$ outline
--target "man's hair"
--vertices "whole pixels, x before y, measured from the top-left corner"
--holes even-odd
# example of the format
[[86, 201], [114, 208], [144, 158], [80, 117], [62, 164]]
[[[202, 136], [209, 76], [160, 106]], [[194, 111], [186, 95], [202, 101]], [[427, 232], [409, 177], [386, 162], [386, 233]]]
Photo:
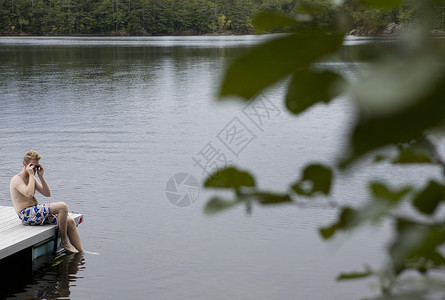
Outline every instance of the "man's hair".
[[39, 161], [41, 159], [41, 155], [37, 152], [33, 150], [28, 150], [30, 151], [27, 151], [24, 157], [24, 162], [27, 164], [29, 164], [31, 160], [35, 160]]

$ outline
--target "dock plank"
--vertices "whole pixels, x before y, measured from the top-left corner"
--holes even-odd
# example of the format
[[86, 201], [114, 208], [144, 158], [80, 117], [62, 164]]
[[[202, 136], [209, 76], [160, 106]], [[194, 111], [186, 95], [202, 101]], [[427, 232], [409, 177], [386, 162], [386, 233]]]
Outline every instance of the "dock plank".
[[[29, 247], [31, 247], [55, 236], [57, 226], [47, 224], [40, 226], [28, 226], [22, 225], [13, 207], [0, 206], [0, 260], [6, 257]], [[69, 213], [69, 215], [75, 219], [78, 224], [80, 218], [84, 218], [82, 214]]]

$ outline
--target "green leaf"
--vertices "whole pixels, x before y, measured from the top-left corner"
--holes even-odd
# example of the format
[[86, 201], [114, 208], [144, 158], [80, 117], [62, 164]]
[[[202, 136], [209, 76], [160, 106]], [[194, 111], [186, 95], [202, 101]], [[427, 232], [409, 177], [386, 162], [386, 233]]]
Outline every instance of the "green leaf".
[[356, 210], [353, 209], [348, 207], [345, 207], [342, 211], [339, 218], [338, 222], [333, 224], [330, 226], [322, 228], [319, 230], [323, 238], [327, 239], [332, 237], [336, 232], [338, 230], [346, 230], [354, 227], [358, 225], [361, 221]]
[[404, 188], [399, 191], [393, 191], [388, 189], [384, 184], [376, 182], [372, 183], [370, 188], [372, 193], [376, 199], [374, 200], [379, 201], [380, 200], [387, 201], [390, 207], [392, 204], [396, 204], [398, 202], [411, 191], [411, 188], [407, 187], [408, 188]]
[[257, 200], [258, 200], [260, 204], [264, 205], [268, 205], [283, 204], [292, 202], [292, 200], [289, 195], [285, 194], [280, 194], [265, 192], [261, 192], [259, 193], [255, 193], [254, 195]]
[[430, 140], [426, 138], [422, 138], [421, 140], [417, 140], [402, 144], [397, 145], [397, 151], [396, 155], [377, 154], [374, 159], [375, 162], [379, 162], [387, 160], [394, 164], [434, 164], [438, 163], [436, 155], [436, 147]]
[[313, 196], [318, 193], [321, 193], [327, 195], [329, 194], [333, 179], [333, 173], [331, 169], [327, 167], [320, 164], [314, 164], [307, 166], [303, 172], [302, 178], [291, 187], [297, 194], [307, 196]]
[[211, 215], [221, 212], [241, 203], [246, 203], [248, 210], [250, 209], [251, 202], [254, 200], [258, 201], [262, 205], [275, 205], [280, 204], [291, 203], [292, 201], [289, 195], [285, 194], [280, 194], [268, 192], [257, 192], [256, 191], [249, 193], [241, 192], [237, 194], [238, 199], [232, 200], [228, 200], [217, 197], [212, 198], [206, 205], [204, 211], [206, 214]]
[[240, 203], [241, 203], [241, 201], [233, 200], [228, 200], [217, 197], [214, 197], [207, 203], [204, 209], [205, 214], [209, 215], [213, 215], [219, 213], [232, 207]]
[[[303, 14], [308, 14], [314, 16], [314, 17], [321, 16], [328, 14], [328, 7], [333, 3], [328, 3], [331, 1], [326, 1], [320, 2], [322, 1], [304, 0], [300, 0], [295, 7], [295, 9], [299, 12]], [[333, 7], [330, 8], [333, 9]]]
[[427, 187], [423, 190], [415, 197], [413, 201], [413, 205], [421, 212], [429, 215], [433, 214], [436, 209], [441, 201], [445, 201], [445, 186], [435, 181], [430, 181]]
[[377, 221], [389, 213], [389, 210], [395, 206], [411, 189], [410, 188], [406, 188], [396, 191], [389, 190], [387, 187], [380, 183], [372, 183], [370, 188], [374, 196], [374, 200], [358, 210], [347, 207], [343, 209], [337, 222], [329, 226], [320, 229], [320, 234], [326, 239], [331, 237], [339, 230], [345, 231], [351, 229], [369, 221]]
[[255, 182], [253, 176], [249, 173], [245, 171], [241, 171], [234, 167], [229, 167], [222, 169], [218, 170], [207, 178], [205, 182], [205, 187], [226, 189], [229, 188], [239, 189], [241, 187], [255, 187]]
[[393, 9], [398, 7], [402, 4], [402, 0], [359, 0], [359, 3], [366, 6], [377, 8], [389, 9]]
[[[359, 157], [373, 150], [390, 144], [405, 143], [422, 138], [425, 131], [438, 125], [445, 119], [445, 102], [443, 98], [445, 91], [445, 79], [437, 75], [437, 66], [427, 65], [421, 65], [417, 62], [416, 66], [397, 68], [391, 69], [386, 75], [384, 71], [379, 79], [370, 79], [365, 81], [353, 96], [357, 102], [361, 104], [361, 112], [359, 120], [353, 131], [350, 141], [352, 153], [341, 165], [347, 166]], [[416, 72], [417, 70], [423, 74], [403, 74]], [[430, 68], [436, 71], [425, 70]], [[394, 74], [395, 69], [400, 71]], [[378, 73], [373, 77], [379, 77]], [[369, 105], [364, 105], [365, 101]], [[373, 99], [374, 103], [370, 104]]]
[[428, 139], [422, 138], [424, 139], [407, 144], [403, 144], [399, 145], [399, 153], [397, 158], [395, 158], [392, 162], [396, 164], [419, 163], [435, 163], [436, 161], [434, 157], [436, 150], [434, 145]]
[[396, 238], [390, 248], [390, 253], [396, 270], [403, 269], [407, 263], [413, 260], [421, 260], [430, 262], [433, 266], [445, 266], [445, 258], [439, 253], [437, 248], [445, 243], [445, 228], [431, 225], [420, 224], [404, 219], [398, 219], [396, 224], [397, 234]]
[[415, 150], [410, 148], [405, 148], [407, 149], [401, 149], [397, 158], [395, 158], [392, 162], [395, 164], [403, 164], [422, 163], [432, 163], [431, 157], [430, 156], [423, 153], [416, 152]]
[[367, 114], [360, 117], [388, 116], [401, 111], [412, 106], [421, 101], [425, 94], [431, 91], [440, 80], [442, 69], [439, 61], [429, 57], [420, 57], [411, 61], [402, 61], [396, 58], [384, 63], [377, 64], [368, 77], [360, 81], [351, 91], [351, 95], [358, 105], [362, 113]]
[[305, 69], [310, 65], [325, 55], [336, 51], [341, 47], [344, 36], [339, 34], [331, 34], [316, 28], [303, 29], [296, 33], [277, 38], [255, 47], [234, 61], [227, 70], [224, 78], [220, 92], [220, 96], [237, 95], [249, 100], [262, 90], [281, 79], [300, 69]]
[[339, 276], [335, 279], [338, 281], [344, 280], [361, 279], [369, 276], [373, 274], [371, 271], [366, 271], [362, 272], [358, 272], [344, 273], [339, 274]]
[[345, 84], [345, 82], [343, 78], [337, 74], [330, 71], [318, 71], [300, 70], [302, 71], [295, 72], [289, 86], [286, 98], [286, 105], [288, 110], [295, 114], [300, 113], [318, 102], [328, 103], [332, 99], [340, 94], [340, 86]]
[[266, 31], [277, 28], [287, 26], [294, 26], [300, 23], [295, 19], [290, 16], [281, 13], [269, 11], [270, 12], [261, 12], [256, 15], [254, 19], [255, 27], [257, 31]]
[[320, 233], [324, 239], [328, 239], [332, 237], [339, 228], [339, 225], [336, 223], [330, 226], [322, 228], [319, 229]]
[[360, 209], [356, 215], [356, 217], [360, 222], [360, 223], [368, 221], [375, 222], [379, 221], [389, 213], [391, 209], [395, 207], [400, 201], [404, 197], [412, 190], [410, 187], [403, 188], [399, 190], [392, 190], [387, 187], [381, 183], [375, 182], [370, 185], [371, 194], [372, 193], [374, 197], [372, 201]]

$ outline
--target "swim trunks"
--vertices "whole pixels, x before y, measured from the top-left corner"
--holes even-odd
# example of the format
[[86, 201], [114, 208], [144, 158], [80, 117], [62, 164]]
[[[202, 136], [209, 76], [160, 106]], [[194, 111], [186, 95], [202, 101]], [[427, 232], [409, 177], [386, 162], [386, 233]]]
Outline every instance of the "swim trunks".
[[50, 224], [57, 225], [57, 217], [49, 212], [49, 202], [44, 204], [38, 204], [34, 206], [26, 208], [19, 212], [18, 215], [20, 219], [24, 225], [35, 225]]

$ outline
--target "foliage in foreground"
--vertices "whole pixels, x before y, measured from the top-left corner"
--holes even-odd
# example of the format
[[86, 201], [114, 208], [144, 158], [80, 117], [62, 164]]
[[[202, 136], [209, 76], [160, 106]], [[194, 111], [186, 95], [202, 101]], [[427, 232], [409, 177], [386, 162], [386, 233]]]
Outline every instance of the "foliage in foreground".
[[[263, 13], [258, 15], [255, 22], [260, 30], [270, 30], [278, 26], [292, 28], [292, 32], [254, 47], [236, 60], [228, 68], [220, 90], [220, 96], [238, 96], [247, 101], [254, 101], [256, 95], [276, 82], [288, 80], [289, 84], [284, 99], [287, 109], [296, 116], [316, 105], [333, 101], [340, 94], [345, 95], [357, 109], [357, 119], [350, 129], [350, 135], [344, 138], [348, 141], [348, 153], [334, 166], [308, 164], [295, 181], [289, 183], [289, 190], [280, 192], [259, 190], [256, 186], [254, 175], [232, 166], [217, 171], [206, 180], [205, 187], [233, 191], [234, 199], [226, 199], [216, 196], [209, 200], [205, 208], [206, 214], [215, 214], [238, 205], [245, 205], [249, 212], [255, 202], [260, 205], [295, 204], [297, 199], [325, 196], [329, 197], [336, 173], [345, 172], [353, 166], [365, 168], [366, 164], [358, 164], [375, 156], [375, 164], [385, 159], [394, 164], [431, 164], [443, 169], [443, 178], [430, 179], [426, 185], [419, 188], [414, 182], [411, 186], [397, 187], [388, 186], [385, 182], [376, 181], [368, 183], [372, 201], [360, 208], [341, 207], [337, 221], [320, 229], [321, 236], [326, 240], [343, 232], [352, 231], [361, 226], [388, 219], [393, 224], [395, 233], [388, 249], [388, 264], [382, 271], [366, 267], [363, 271], [340, 274], [338, 280], [360, 279], [375, 276], [379, 281], [383, 299], [423, 299], [433, 292], [445, 296], [445, 251], [445, 216], [439, 211], [445, 200], [445, 165], [434, 142], [444, 135], [445, 113], [445, 82], [443, 58], [444, 50], [438, 40], [429, 36], [434, 5], [442, 1], [357, 0], [354, 5], [369, 6], [380, 9], [392, 9], [401, 5], [409, 5], [416, 8], [419, 13], [419, 27], [396, 40], [395, 47], [372, 48], [372, 55], [367, 57], [374, 67], [368, 74], [349, 84], [340, 74], [313, 66], [329, 55], [333, 55], [339, 51], [345, 36], [344, 20], [338, 15], [336, 26], [330, 29], [324, 29], [300, 16], [296, 18], [274, 13]], [[403, 215], [398, 209], [402, 204], [411, 206], [418, 213]]]

